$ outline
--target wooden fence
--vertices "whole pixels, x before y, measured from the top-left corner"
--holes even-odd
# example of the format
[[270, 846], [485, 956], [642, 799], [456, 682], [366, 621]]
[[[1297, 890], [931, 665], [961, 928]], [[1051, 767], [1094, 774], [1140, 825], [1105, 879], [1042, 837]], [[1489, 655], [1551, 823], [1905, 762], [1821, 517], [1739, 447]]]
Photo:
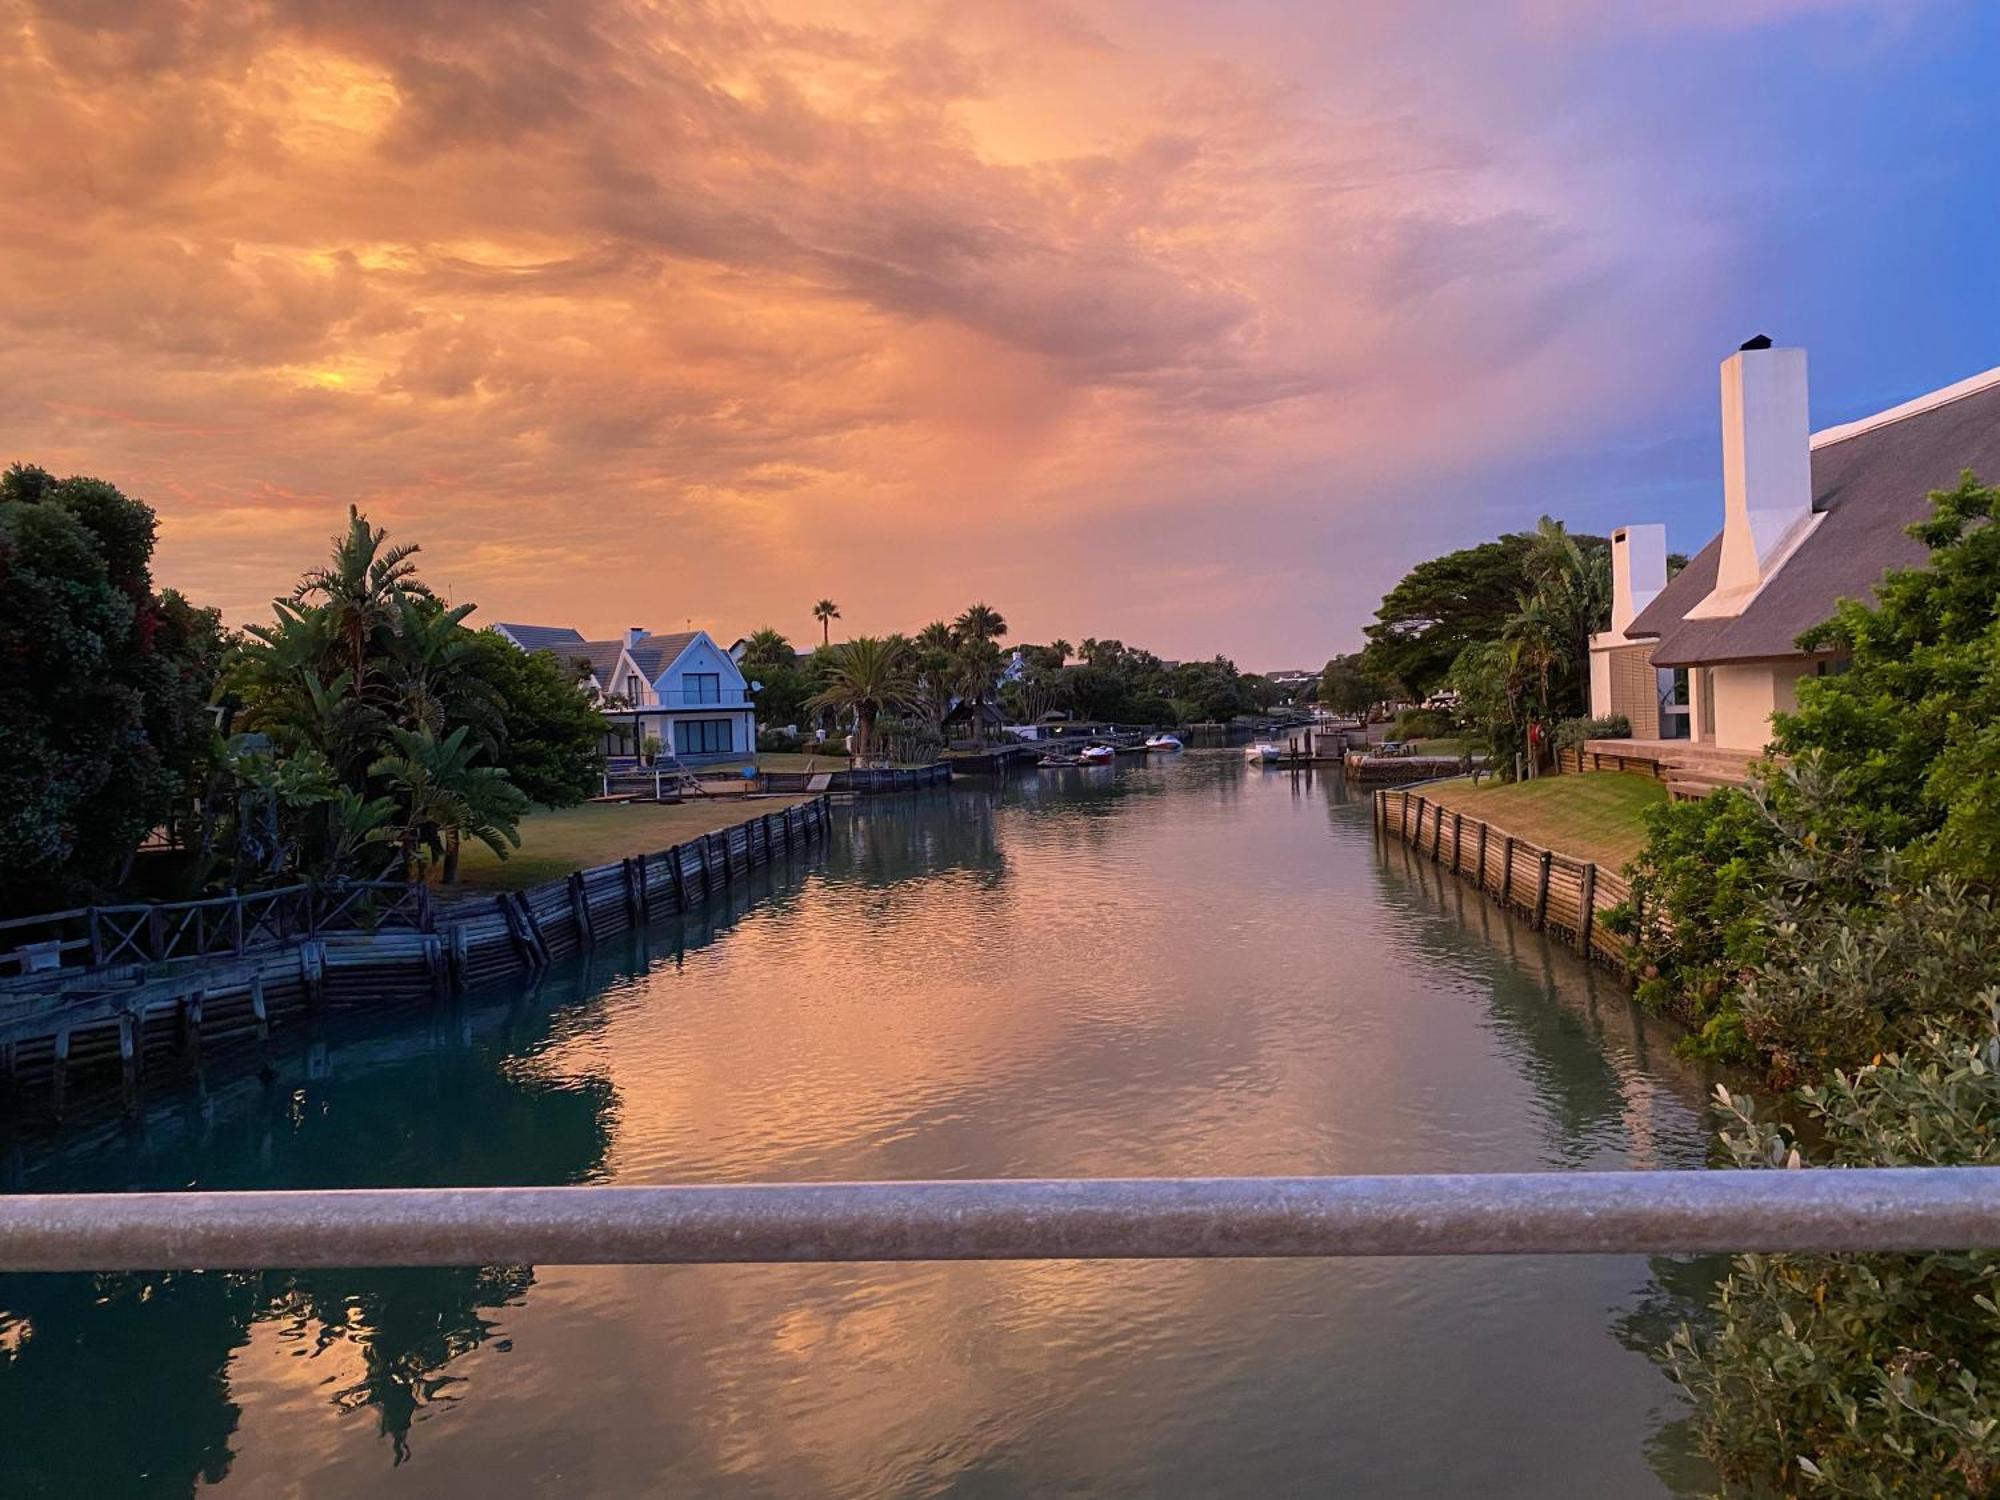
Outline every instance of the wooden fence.
[[1382, 790], [1373, 793], [1376, 826], [1476, 885], [1501, 903], [1525, 914], [1537, 929], [1552, 929], [1565, 936], [1577, 951], [1623, 973], [1629, 949], [1628, 939], [1604, 927], [1603, 912], [1630, 900], [1630, 885], [1615, 872], [1520, 839], [1484, 821], [1446, 807], [1413, 790]]
[[[688, 911], [742, 883], [758, 868], [822, 842], [831, 824], [828, 798], [820, 797], [653, 853], [586, 870], [529, 890], [437, 900], [422, 886], [357, 887], [298, 896], [299, 888], [164, 908], [100, 908], [94, 936], [110, 960], [87, 968], [42, 969], [0, 981], [0, 1085], [46, 1084], [59, 1113], [71, 1074], [88, 1066], [123, 1079], [128, 1107], [143, 1072], [164, 1062], [197, 1067], [205, 1044], [269, 1040], [273, 1026], [328, 1003], [366, 1005], [436, 998], [538, 969], [646, 921]], [[130, 920], [131, 911], [165, 914]]]
[[323, 885], [306, 884], [184, 902], [93, 906], [0, 921], [0, 970], [24, 973], [122, 963], [148, 964], [242, 956], [255, 949], [343, 931], [399, 930], [429, 932], [434, 925], [428, 889], [396, 881], [354, 881]]
[[1612, 770], [1644, 775], [1660, 780], [1667, 780], [1668, 770], [1660, 759], [1653, 757], [1599, 752], [1576, 745], [1556, 751], [1556, 768], [1559, 773], [1580, 773], [1587, 770], [1593, 771]]

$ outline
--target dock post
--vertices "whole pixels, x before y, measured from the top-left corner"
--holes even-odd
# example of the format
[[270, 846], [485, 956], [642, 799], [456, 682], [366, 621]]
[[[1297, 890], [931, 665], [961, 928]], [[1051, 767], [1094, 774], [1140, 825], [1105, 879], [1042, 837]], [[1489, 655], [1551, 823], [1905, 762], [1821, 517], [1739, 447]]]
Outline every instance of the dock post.
[[1462, 873], [1462, 844], [1463, 822], [1462, 812], [1455, 811], [1453, 815], [1454, 847], [1454, 861], [1452, 869], [1455, 874]]
[[1596, 862], [1584, 864], [1581, 881], [1580, 906], [1577, 941], [1578, 951], [1587, 958], [1591, 956], [1591, 934], [1594, 921], [1594, 906], [1597, 870]]
[[1513, 878], [1515, 846], [1516, 840], [1511, 834], [1504, 838], [1503, 852], [1504, 870], [1499, 896], [1503, 905], [1510, 904]]
[[567, 881], [573, 916], [577, 927], [580, 945], [594, 948], [596, 939], [591, 920], [583, 872], [575, 871], [570, 874]]
[[1542, 929], [1545, 925], [1550, 883], [1552, 856], [1551, 851], [1543, 850], [1540, 855], [1537, 897], [1534, 911], [1533, 924], [1536, 929]]

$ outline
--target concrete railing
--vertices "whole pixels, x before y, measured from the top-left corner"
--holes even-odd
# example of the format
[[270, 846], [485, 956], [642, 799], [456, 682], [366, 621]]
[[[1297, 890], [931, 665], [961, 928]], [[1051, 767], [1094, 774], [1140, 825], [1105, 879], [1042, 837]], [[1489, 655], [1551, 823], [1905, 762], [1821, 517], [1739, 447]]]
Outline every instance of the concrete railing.
[[1907, 1251], [2000, 1247], [2000, 1167], [1819, 1170], [1746, 1170], [1287, 1178], [1015, 1180], [714, 1186], [612, 1186], [0, 1196], [0, 1271], [43, 1271], [476, 1265], [1221, 1258], [1637, 1253]]

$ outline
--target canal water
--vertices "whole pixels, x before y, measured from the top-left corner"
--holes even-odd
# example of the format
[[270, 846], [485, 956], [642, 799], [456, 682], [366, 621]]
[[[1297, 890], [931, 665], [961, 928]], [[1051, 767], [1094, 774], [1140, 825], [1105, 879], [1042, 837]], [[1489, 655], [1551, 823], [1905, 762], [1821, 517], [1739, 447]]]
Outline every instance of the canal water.
[[[1235, 755], [1191, 753], [1164, 764], [1062, 772], [897, 798], [841, 813], [827, 850], [730, 893], [726, 908], [614, 942], [532, 984], [387, 1016], [339, 1018], [287, 1039], [269, 1077], [244, 1069], [153, 1095], [142, 1116], [18, 1131], [4, 1158], [12, 1191], [1178, 1174], [1284, 1174], [1683, 1167], [1705, 1162], [1704, 1085], [1617, 987], [1401, 846], [1377, 846], [1364, 798], [1338, 780], [1248, 769]], [[1675, 1393], [1646, 1357], [1710, 1269], [1634, 1258], [688, 1268], [490, 1267], [476, 1270], [0, 1278], [0, 1493], [33, 1494], [854, 1496], [1645, 1496], [1697, 1491]]]

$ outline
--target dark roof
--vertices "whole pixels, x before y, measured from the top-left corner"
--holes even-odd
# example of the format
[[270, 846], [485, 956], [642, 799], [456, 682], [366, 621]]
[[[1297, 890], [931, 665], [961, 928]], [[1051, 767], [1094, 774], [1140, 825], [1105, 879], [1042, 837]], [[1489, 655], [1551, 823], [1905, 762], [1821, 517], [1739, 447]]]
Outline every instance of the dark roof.
[[1812, 453], [1813, 509], [1825, 514], [1738, 616], [1688, 621], [1681, 617], [1713, 589], [1722, 542], [1719, 534], [1627, 628], [1628, 637], [1659, 636], [1652, 661], [1665, 667], [1797, 656], [1797, 636], [1830, 618], [1842, 598], [1868, 599], [1887, 570], [1925, 564], [1928, 550], [1906, 528], [1930, 516], [1929, 492], [1955, 487], [1961, 471], [1970, 468], [1990, 483], [2000, 478], [2000, 379], [1957, 395], [1844, 435], [1837, 429], [1817, 442]]
[[648, 634], [627, 648], [633, 660], [650, 682], [656, 681], [697, 637], [695, 631], [660, 635]]
[[562, 655], [581, 654], [586, 643], [580, 632], [570, 628], [520, 624], [502, 622], [495, 627], [505, 631], [524, 649], [530, 652], [547, 650]]
[[607, 693], [618, 691], [618, 686], [614, 680], [623, 645], [622, 640], [583, 642], [578, 653], [588, 661], [601, 689]]

